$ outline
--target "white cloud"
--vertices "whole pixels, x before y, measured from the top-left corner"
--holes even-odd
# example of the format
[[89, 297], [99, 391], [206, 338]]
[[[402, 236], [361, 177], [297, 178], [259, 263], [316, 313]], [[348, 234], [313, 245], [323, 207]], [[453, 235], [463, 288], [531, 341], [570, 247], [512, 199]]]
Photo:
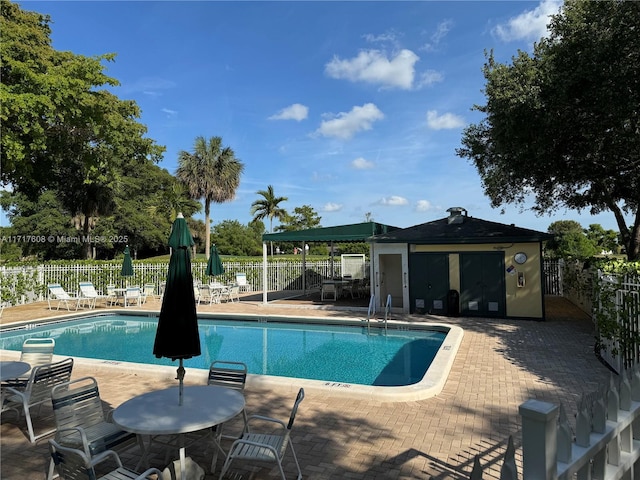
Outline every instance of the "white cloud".
[[374, 163], [362, 157], [357, 157], [359, 158], [354, 159], [351, 163], [352, 168], [360, 170], [370, 169], [374, 167]]
[[371, 130], [373, 122], [384, 118], [384, 114], [372, 103], [368, 103], [362, 106], [354, 106], [350, 112], [342, 112], [336, 115], [330, 115], [331, 118], [323, 121], [316, 132], [326, 137], [335, 137], [343, 139], [349, 139], [356, 133], [360, 131]]
[[334, 212], [342, 210], [343, 206], [342, 204], [338, 204], [329, 202], [330, 203], [326, 203], [323, 207], [323, 211], [328, 212]]
[[562, 4], [562, 0], [542, 0], [538, 6], [532, 10], [528, 10], [515, 17], [510, 18], [507, 23], [496, 26], [491, 32], [505, 42], [520, 40], [530, 40], [535, 41], [548, 35], [548, 31], [547, 26], [550, 20], [549, 16], [558, 13]]
[[308, 107], [298, 103], [296, 103], [282, 109], [274, 115], [267, 118], [270, 120], [293, 120], [300, 121], [306, 119], [308, 116]]
[[423, 48], [428, 51], [432, 51], [436, 50], [439, 45], [441, 40], [445, 37], [450, 30], [453, 23], [452, 20], [445, 20], [440, 22], [436, 28], [436, 30], [430, 37], [430, 42], [425, 44]]
[[384, 197], [377, 202], [381, 205], [390, 206], [400, 206], [407, 205], [409, 201], [405, 198], [400, 196], [394, 196], [396, 195], [388, 197]]
[[415, 210], [419, 212], [423, 212], [428, 211], [434, 208], [432, 204], [427, 200], [417, 200]]
[[367, 34], [363, 35], [363, 38], [368, 42], [374, 43], [378, 43], [395, 42], [397, 34], [392, 30], [379, 35]]
[[428, 70], [421, 74], [418, 82], [417, 83], [416, 88], [420, 88], [424, 86], [429, 86], [435, 83], [443, 81], [444, 77], [441, 73], [434, 70]]
[[463, 118], [454, 114], [450, 113], [445, 113], [439, 116], [436, 110], [431, 110], [427, 112], [427, 124], [429, 128], [434, 130], [449, 129], [459, 128], [465, 125], [465, 122]]
[[166, 108], [162, 108], [161, 111], [167, 115], [167, 117], [171, 117], [177, 115], [178, 112], [177, 111]]
[[123, 82], [121, 88], [123, 93], [141, 92], [145, 95], [155, 97], [161, 96], [163, 91], [175, 88], [177, 85], [174, 81], [158, 77], [142, 77], [133, 82]]
[[407, 49], [402, 49], [395, 57], [389, 58], [382, 52], [378, 50], [363, 50], [355, 58], [343, 60], [335, 57], [325, 65], [325, 72], [330, 78], [345, 79], [354, 82], [362, 81], [367, 83], [378, 84], [388, 88], [412, 89], [415, 73], [414, 65], [420, 59], [415, 53]]

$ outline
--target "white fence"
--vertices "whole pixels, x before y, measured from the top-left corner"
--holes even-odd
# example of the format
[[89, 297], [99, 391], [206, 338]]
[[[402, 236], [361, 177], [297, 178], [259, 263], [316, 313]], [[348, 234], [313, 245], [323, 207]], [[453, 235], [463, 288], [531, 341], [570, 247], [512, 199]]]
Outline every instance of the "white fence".
[[[518, 477], [513, 440], [510, 436], [499, 480], [571, 480], [575, 478], [579, 480], [635, 480], [640, 478], [640, 368], [635, 368], [625, 373], [616, 381], [611, 375], [609, 385], [592, 394], [583, 396], [579, 403], [574, 426], [570, 423], [563, 406], [532, 399], [520, 405], [519, 411], [522, 421], [522, 477]], [[469, 479], [478, 480], [483, 478], [483, 468], [477, 456]]]
[[597, 309], [594, 313], [596, 319], [601, 318], [615, 329], [616, 335], [612, 340], [605, 330], [600, 332], [601, 355], [604, 361], [618, 373], [640, 363], [640, 277], [633, 275], [607, 275], [598, 270], [599, 294], [594, 300]]
[[[57, 265], [52, 263], [34, 266], [0, 267], [0, 301], [14, 305], [23, 304], [43, 299], [46, 295], [47, 284], [59, 283], [69, 292], [77, 292], [79, 282], [90, 281], [100, 290], [105, 291], [107, 285], [112, 284], [121, 287], [151, 283], [157, 286], [166, 278], [169, 263], [155, 263], [133, 262], [134, 274], [131, 278], [120, 276], [121, 264], [113, 262]], [[341, 261], [322, 260], [324, 261], [305, 261], [304, 270], [302, 261], [268, 261], [267, 266], [267, 291], [303, 290], [303, 271], [305, 271], [305, 289], [311, 289], [320, 285], [322, 279], [341, 275]], [[255, 291], [263, 291], [263, 264], [260, 260], [253, 262], [222, 262], [226, 272], [215, 279], [224, 283], [234, 283], [236, 273], [246, 273], [247, 281]], [[193, 279], [208, 283], [205, 262], [192, 262]]]

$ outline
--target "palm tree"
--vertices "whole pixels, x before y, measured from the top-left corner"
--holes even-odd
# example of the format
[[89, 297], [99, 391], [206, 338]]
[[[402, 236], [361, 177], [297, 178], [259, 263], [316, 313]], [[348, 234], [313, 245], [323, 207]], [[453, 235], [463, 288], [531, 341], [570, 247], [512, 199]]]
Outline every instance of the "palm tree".
[[236, 158], [232, 149], [228, 147], [222, 147], [222, 137], [212, 137], [207, 141], [204, 137], [200, 136], [195, 139], [192, 153], [184, 151], [179, 152], [179, 165], [175, 175], [185, 185], [191, 197], [197, 200], [203, 199], [205, 216], [205, 254], [208, 260], [210, 247], [210, 202], [221, 203], [232, 200], [240, 183], [240, 178], [245, 166]]
[[[270, 222], [270, 229], [269, 233], [272, 233], [272, 223], [274, 218], [281, 220], [287, 216], [286, 210], [278, 206], [280, 203], [289, 199], [286, 197], [277, 197], [274, 195], [273, 186], [269, 185], [266, 191], [262, 190], [255, 193], [264, 197], [253, 202], [251, 206], [251, 215], [254, 215], [254, 220], [262, 220], [268, 217]], [[273, 257], [273, 245], [271, 241], [270, 245], [271, 249], [271, 254]]]

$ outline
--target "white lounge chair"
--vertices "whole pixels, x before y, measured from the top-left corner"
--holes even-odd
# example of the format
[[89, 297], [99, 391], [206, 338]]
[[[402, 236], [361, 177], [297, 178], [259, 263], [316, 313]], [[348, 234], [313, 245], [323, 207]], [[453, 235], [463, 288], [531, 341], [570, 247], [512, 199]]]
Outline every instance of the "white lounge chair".
[[89, 309], [95, 308], [97, 301], [104, 299], [106, 300], [107, 296], [102, 294], [96, 290], [92, 282], [79, 282], [80, 296], [79, 305], [86, 304]]
[[56, 310], [60, 309], [61, 304], [64, 304], [69, 312], [71, 309], [71, 305], [75, 304], [74, 310], [78, 309], [80, 302], [80, 297], [67, 293], [63, 287], [59, 284], [48, 284], [48, 294], [47, 298], [50, 311], [52, 308], [52, 302], [58, 301], [58, 304]]
[[246, 273], [237, 273], [236, 276], [236, 283], [239, 287], [241, 292], [252, 291], [252, 285], [247, 282], [247, 278]]
[[19, 413], [22, 411], [25, 414], [29, 438], [31, 443], [35, 443], [36, 440], [55, 431], [55, 428], [35, 436], [31, 415], [31, 409], [35, 407], [41, 408], [43, 404], [51, 402], [51, 398], [52, 390], [55, 386], [69, 381], [71, 376], [73, 365], [73, 358], [68, 358], [59, 362], [38, 366], [31, 370], [31, 374], [24, 388], [8, 386], [4, 388], [5, 393], [2, 407], [2, 411], [9, 410], [13, 410]]
[[[269, 433], [258, 433], [253, 429], [244, 433], [241, 438], [233, 442], [221, 472], [219, 479], [222, 480], [233, 461], [240, 460], [251, 462], [259, 462], [274, 463], [278, 466], [282, 479], [286, 480], [283, 468], [282, 461], [288, 447], [290, 447], [298, 472], [297, 480], [302, 479], [302, 474], [291, 439], [291, 432], [299, 405], [304, 398], [304, 389], [300, 388], [289, 419], [288, 424], [273, 418], [253, 415], [249, 417], [248, 424], [262, 422], [270, 423], [273, 427], [269, 429]], [[277, 427], [278, 433], [270, 433]]]
[[[89, 458], [118, 446], [135, 444], [136, 435], [123, 430], [110, 421], [105, 414], [99, 392], [97, 381], [92, 377], [85, 377], [55, 386], [52, 390], [52, 405], [57, 428], [56, 432], [55, 441], [58, 445], [80, 450]], [[51, 480], [54, 476], [54, 461], [52, 457], [49, 468], [47, 480]]]
[[[150, 475], [156, 475], [156, 478], [160, 479], [164, 478], [162, 472], [155, 468], [151, 468], [140, 474], [124, 467], [117, 453], [112, 450], [107, 450], [93, 457], [86, 455], [82, 450], [66, 447], [59, 444], [54, 440], [49, 440], [49, 446], [52, 459], [61, 478], [79, 480], [83, 479], [90, 480], [144, 480], [148, 479]], [[102, 463], [109, 459], [115, 462], [116, 469], [98, 477], [96, 470], [96, 466]]]

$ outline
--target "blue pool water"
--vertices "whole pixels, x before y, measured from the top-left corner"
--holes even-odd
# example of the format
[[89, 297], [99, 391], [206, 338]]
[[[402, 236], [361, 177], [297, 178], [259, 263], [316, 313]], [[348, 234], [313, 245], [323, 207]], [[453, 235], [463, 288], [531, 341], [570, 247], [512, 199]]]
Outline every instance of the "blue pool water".
[[[266, 322], [243, 320], [217, 320], [199, 319], [199, 327], [202, 355], [184, 361], [184, 367], [207, 369], [214, 359], [245, 362], [250, 373], [375, 386], [397, 386], [414, 384], [422, 379], [446, 336], [446, 332], [416, 330], [404, 331], [372, 329], [369, 335], [366, 328], [353, 326]], [[157, 323], [157, 317], [122, 315], [107, 315], [38, 326], [33, 328], [1, 331], [0, 349], [20, 351], [24, 339], [31, 337], [54, 337], [56, 342], [55, 353], [59, 355], [160, 365], [177, 365], [168, 359], [154, 357], [152, 353]]]

